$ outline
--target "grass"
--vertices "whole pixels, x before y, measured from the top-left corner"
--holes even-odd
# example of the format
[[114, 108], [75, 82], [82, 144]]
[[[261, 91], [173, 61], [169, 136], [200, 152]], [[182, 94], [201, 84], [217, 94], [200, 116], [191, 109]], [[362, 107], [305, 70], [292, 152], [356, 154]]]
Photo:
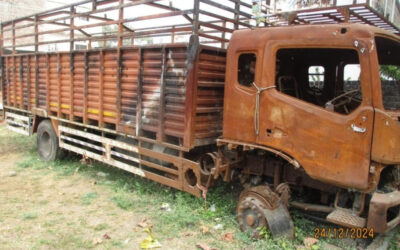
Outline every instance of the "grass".
[[94, 227], [95, 232], [96, 231], [101, 231], [110, 227], [107, 223], [102, 223], [97, 225]]
[[94, 199], [98, 198], [98, 194], [95, 192], [91, 192], [84, 194], [81, 198], [82, 204], [86, 205], [90, 205]]
[[23, 219], [26, 220], [32, 220], [37, 218], [38, 216], [36, 213], [32, 212], [27, 212], [29, 213], [24, 213], [22, 216]]
[[[236, 219], [236, 204], [240, 191], [236, 186], [220, 182], [208, 193], [207, 202], [184, 192], [175, 190], [125, 172], [96, 162], [89, 165], [82, 165], [77, 156], [71, 155], [65, 159], [52, 162], [42, 162], [38, 157], [36, 152], [35, 137], [28, 138], [12, 135], [10, 139], [0, 140], [0, 146], [9, 144], [13, 147], [25, 152], [17, 164], [17, 168], [22, 171], [34, 170], [44, 174], [50, 172], [63, 179], [79, 176], [79, 181], [92, 182], [110, 191], [110, 196], [105, 198], [117, 208], [137, 214], [138, 218], [147, 217], [153, 225], [153, 235], [162, 242], [172, 239], [184, 242], [181, 244], [194, 247], [197, 242], [206, 242], [209, 246], [224, 249], [295, 249], [303, 244], [304, 238], [313, 237], [314, 228], [321, 225], [308, 219], [301, 213], [295, 210], [291, 212], [295, 227], [296, 237], [293, 241], [282, 238], [277, 240], [267, 236], [261, 240], [254, 240], [247, 234], [240, 231]], [[44, 224], [52, 235], [56, 234], [59, 240], [48, 238], [37, 239], [34, 249], [46, 246], [53, 248], [93, 248], [92, 240], [73, 234], [64, 233], [53, 228], [58, 224], [58, 220], [49, 220]], [[112, 229], [112, 221], [108, 223], [103, 221], [93, 224], [85, 217], [76, 218], [76, 223], [69, 223], [70, 227], [84, 230], [93, 229], [93, 233]], [[101, 197], [97, 191], [90, 191], [79, 196], [79, 202], [87, 208], [95, 204]], [[323, 249], [325, 242], [339, 246], [345, 249], [356, 249], [340, 240], [330, 239], [320, 239], [313, 249]], [[107, 248], [124, 248], [124, 243], [119, 239], [111, 239]], [[28, 212], [21, 215], [24, 220], [33, 220], [39, 218], [35, 212]], [[235, 239], [233, 243], [221, 240], [222, 235], [227, 232], [233, 233]], [[105, 215], [111, 218], [119, 216], [119, 211], [106, 211]], [[399, 237], [390, 243], [391, 249], [397, 249], [400, 239]], [[169, 203], [171, 211], [160, 210], [162, 203]], [[186, 232], [193, 232], [193, 236], [187, 238], [179, 236]], [[214, 226], [219, 223], [223, 224], [224, 230], [215, 230]], [[204, 226], [208, 228], [208, 232], [203, 235], [199, 229]], [[0, 130], [0, 139], [8, 138], [8, 134], [4, 137], [4, 131]], [[105, 172], [107, 177], [98, 177], [97, 172]], [[215, 206], [215, 212], [209, 209], [211, 205]], [[40, 202], [40, 205], [46, 206], [48, 202]], [[63, 205], [68, 206], [68, 201]]]
[[112, 196], [110, 199], [115, 205], [122, 209], [126, 210], [131, 209], [134, 205], [135, 204], [132, 198], [128, 197], [128, 195], [122, 194], [119, 194]]

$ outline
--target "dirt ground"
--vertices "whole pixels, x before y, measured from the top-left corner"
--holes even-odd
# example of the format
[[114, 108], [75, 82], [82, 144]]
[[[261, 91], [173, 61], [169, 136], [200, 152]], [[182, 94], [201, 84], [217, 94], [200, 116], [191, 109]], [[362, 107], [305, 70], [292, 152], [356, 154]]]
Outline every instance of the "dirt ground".
[[[98, 185], [95, 178], [89, 178], [78, 173], [64, 176], [53, 170], [52, 164], [47, 163], [47, 167], [24, 166], [17, 167], [26, 156], [25, 147], [20, 147], [16, 141], [21, 137], [7, 131], [2, 124], [0, 130], [0, 182], [0, 249], [84, 249], [88, 248], [105, 249], [119, 248], [124, 249], [138, 249], [141, 241], [147, 237], [147, 233], [143, 232], [137, 225], [145, 217], [146, 213], [139, 214], [131, 211], [122, 209], [115, 205], [110, 198], [117, 192], [104, 185]], [[186, 245], [177, 237], [163, 240], [163, 249], [185, 249]], [[26, 141], [28, 149], [32, 141]]]
[[[149, 235], [142, 230], [152, 225], [153, 235], [162, 245], [161, 249], [199, 249], [195, 244], [223, 249], [306, 249], [302, 244], [306, 238], [313, 235], [312, 228], [316, 226], [307, 220], [295, 218], [296, 236], [295, 242], [268, 239], [263, 241], [254, 241], [239, 231], [234, 214], [234, 200], [215, 199], [217, 211], [204, 210], [202, 200], [181, 192], [164, 188], [146, 181], [135, 181], [133, 176], [122, 172], [107, 172], [109, 168], [94, 167], [79, 163], [79, 159], [51, 163], [39, 161], [36, 152], [35, 137], [27, 138], [8, 131], [3, 123], [0, 127], [0, 249], [139, 249], [139, 245]], [[357, 249], [357, 245], [352, 245], [345, 242], [332, 242], [344, 248]], [[396, 235], [398, 242], [391, 242], [391, 249], [400, 249], [400, 237]], [[171, 212], [159, 209], [165, 200], [171, 207]], [[326, 249], [325, 242], [321, 241], [310, 249]], [[223, 229], [216, 229], [219, 223], [223, 224]]]
[[[87, 248], [97, 243], [101, 249], [124, 243], [124, 248], [133, 249], [138, 246], [140, 238], [144, 236], [142, 232], [134, 232], [133, 227], [142, 219], [136, 214], [116, 207], [108, 198], [111, 194], [107, 187], [96, 185], [79, 175], [75, 175], [62, 178], [50, 170], [39, 170], [31, 169], [22, 171], [14, 168], [24, 153], [16, 149], [0, 156], [1, 167], [0, 172], [0, 219], [1, 223], [0, 232], [0, 249], [23, 249], [40, 248], [44, 249], [59, 248]], [[81, 197], [91, 193], [97, 193], [96, 201], [89, 204], [82, 202]], [[111, 239], [103, 239], [105, 234], [109, 235]]]

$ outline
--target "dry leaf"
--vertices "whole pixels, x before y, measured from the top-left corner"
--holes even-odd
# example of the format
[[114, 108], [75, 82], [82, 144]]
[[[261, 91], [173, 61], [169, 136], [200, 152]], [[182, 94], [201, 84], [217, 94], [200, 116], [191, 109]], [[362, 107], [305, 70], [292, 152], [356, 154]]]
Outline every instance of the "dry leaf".
[[225, 233], [223, 236], [223, 240], [227, 241], [232, 242], [234, 241], [234, 237], [232, 233]]
[[101, 244], [103, 241], [101, 238], [95, 238], [94, 240], [93, 238], [93, 242], [92, 240], [93, 245]]
[[201, 226], [200, 227], [201, 232], [204, 236], [209, 230], [209, 228], [203, 225]]
[[313, 238], [309, 237], [307, 238], [305, 238], [304, 241], [304, 245], [308, 248], [312, 247], [314, 245], [318, 242], [318, 239]]
[[140, 221], [137, 225], [142, 228], [144, 228], [148, 227], [147, 218], [145, 217], [143, 217], [141, 221], [141, 223]]
[[106, 239], [111, 239], [111, 238], [107, 233], [103, 235], [103, 238]]
[[199, 243], [195, 245], [197, 246], [195, 247], [197, 247], [203, 250], [219, 250], [216, 248], [210, 247], [203, 243]]

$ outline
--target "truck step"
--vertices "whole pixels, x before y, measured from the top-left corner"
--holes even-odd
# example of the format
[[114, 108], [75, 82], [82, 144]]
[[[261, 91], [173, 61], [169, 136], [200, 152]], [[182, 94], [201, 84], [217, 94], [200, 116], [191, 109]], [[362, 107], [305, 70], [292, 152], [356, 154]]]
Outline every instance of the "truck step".
[[335, 209], [334, 211], [330, 213], [327, 217], [327, 221], [344, 226], [349, 227], [365, 227], [366, 225], [366, 219], [359, 216], [355, 214], [350, 210], [344, 209]]

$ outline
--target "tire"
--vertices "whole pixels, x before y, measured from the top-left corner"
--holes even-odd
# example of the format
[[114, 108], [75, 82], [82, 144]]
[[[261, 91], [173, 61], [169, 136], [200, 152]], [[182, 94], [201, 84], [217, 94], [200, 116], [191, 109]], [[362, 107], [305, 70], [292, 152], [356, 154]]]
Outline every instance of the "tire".
[[63, 150], [59, 147], [58, 138], [53, 128], [52, 124], [50, 120], [44, 120], [39, 124], [37, 132], [37, 145], [38, 153], [41, 159], [45, 161], [53, 161], [57, 159], [61, 159], [65, 155], [65, 151]]

